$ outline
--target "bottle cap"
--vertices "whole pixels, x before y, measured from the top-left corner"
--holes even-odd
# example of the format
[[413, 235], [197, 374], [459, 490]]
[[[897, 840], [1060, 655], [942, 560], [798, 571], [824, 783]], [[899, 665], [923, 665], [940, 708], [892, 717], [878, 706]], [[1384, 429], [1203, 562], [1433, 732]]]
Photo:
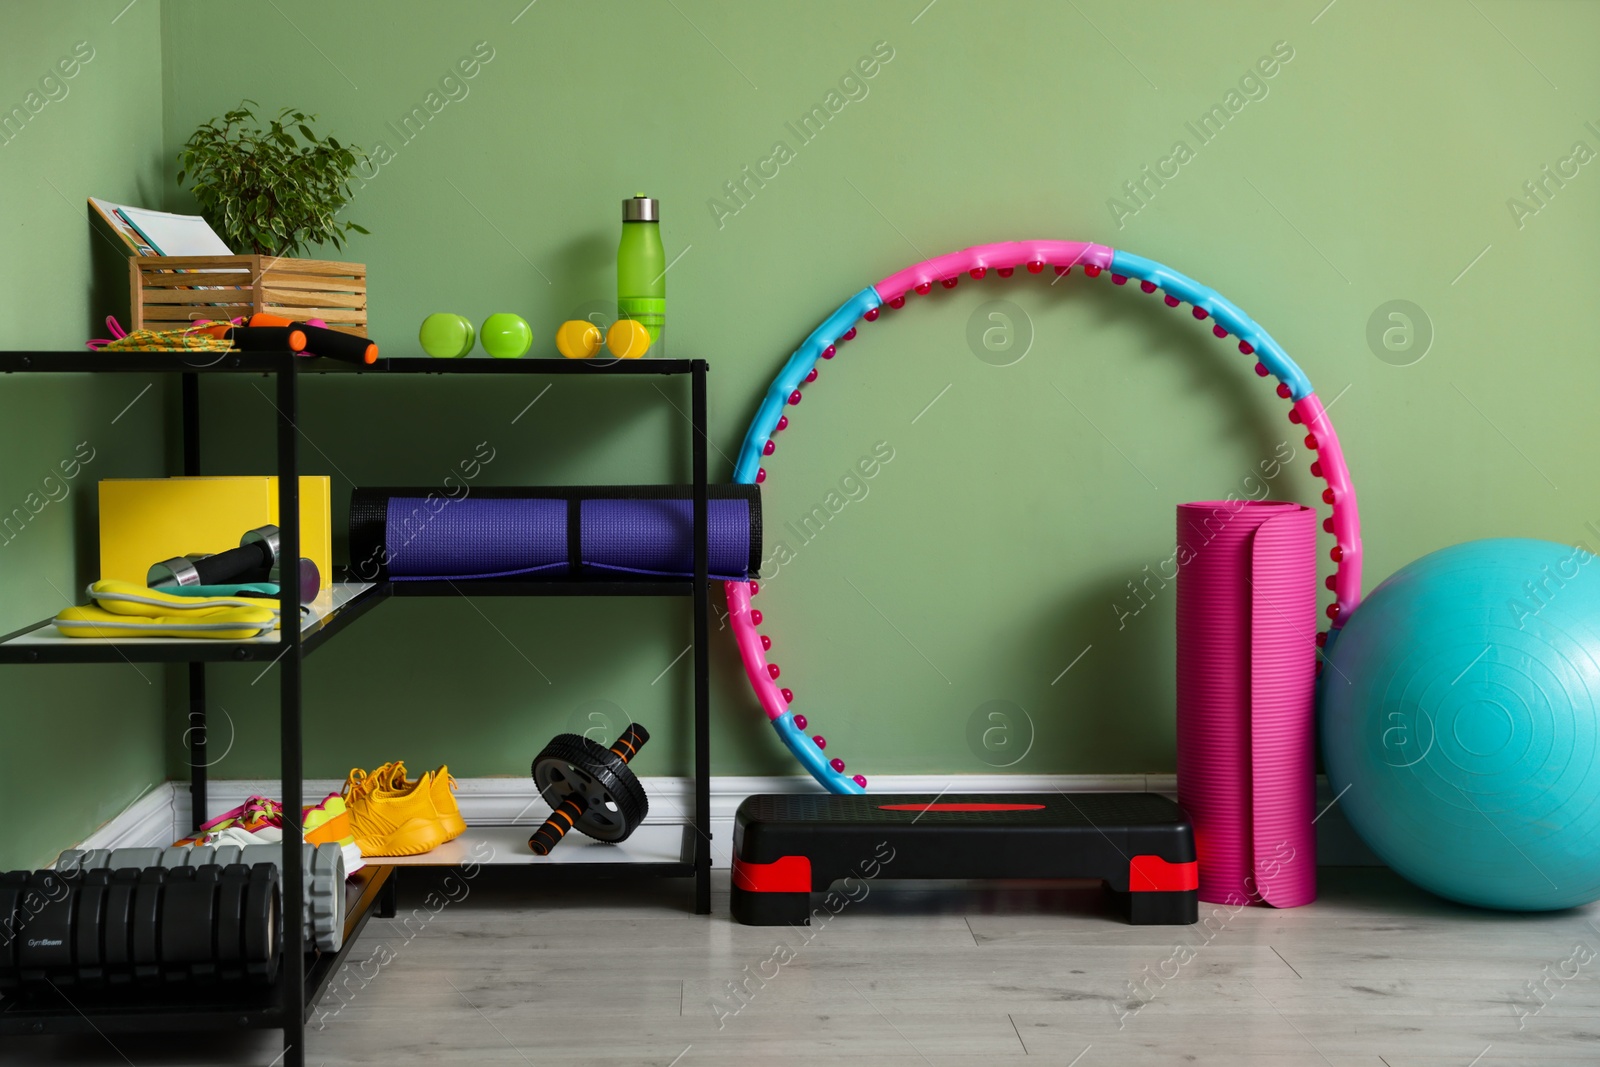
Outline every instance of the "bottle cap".
[[624, 222], [648, 221], [659, 222], [659, 201], [636, 193], [635, 197], [622, 200], [622, 213]]

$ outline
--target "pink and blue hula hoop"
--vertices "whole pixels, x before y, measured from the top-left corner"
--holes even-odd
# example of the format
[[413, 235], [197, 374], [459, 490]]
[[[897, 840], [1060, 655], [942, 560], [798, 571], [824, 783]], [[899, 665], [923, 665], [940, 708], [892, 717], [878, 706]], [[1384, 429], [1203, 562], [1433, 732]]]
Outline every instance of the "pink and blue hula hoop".
[[[1195, 320], [1210, 320], [1216, 338], [1235, 337], [1241, 354], [1255, 356], [1258, 376], [1276, 378], [1278, 395], [1291, 402], [1290, 421], [1307, 427], [1306, 446], [1319, 454], [1310, 471], [1328, 484], [1322, 495], [1332, 512], [1322, 525], [1337, 541], [1330, 555], [1337, 567], [1329, 582], [1335, 600], [1326, 609], [1333, 629], [1339, 627], [1359, 601], [1362, 551], [1357, 503], [1336, 432], [1306, 375], [1256, 322], [1216, 291], [1154, 261], [1102, 245], [1060, 241], [1023, 241], [985, 245], [943, 255], [908, 267], [855, 294], [821, 324], [791, 356], [773, 382], [745, 436], [733, 478], [738, 483], [764, 482], [761, 458], [774, 452], [773, 436], [787, 426], [786, 407], [800, 403], [802, 386], [815, 379], [818, 361], [833, 358], [838, 345], [855, 338], [858, 322], [876, 322], [883, 308], [901, 309], [910, 293], [927, 294], [935, 284], [953, 288], [963, 274], [979, 280], [990, 271], [1009, 278], [1019, 266], [1036, 275], [1051, 267], [1060, 276], [1079, 266], [1091, 279], [1108, 272], [1114, 285], [1137, 279], [1146, 295], [1160, 292], [1169, 308], [1189, 304]], [[763, 614], [751, 606], [757, 582], [725, 582], [732, 628], [747, 674], [758, 699], [784, 744], [821, 784], [833, 793], [861, 793], [868, 783], [863, 775], [846, 776], [844, 760], [825, 755], [822, 738], [807, 735], [807, 718], [792, 712], [790, 694], [776, 684], [780, 669], [767, 661], [772, 642], [758, 632]]]

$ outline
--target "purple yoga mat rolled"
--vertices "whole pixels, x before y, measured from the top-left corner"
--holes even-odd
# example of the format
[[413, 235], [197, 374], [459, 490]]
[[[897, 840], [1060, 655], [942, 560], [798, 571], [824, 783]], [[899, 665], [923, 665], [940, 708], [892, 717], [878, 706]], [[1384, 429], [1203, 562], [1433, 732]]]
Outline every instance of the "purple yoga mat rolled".
[[[623, 486], [615, 487], [479, 487], [454, 500], [437, 490], [405, 488], [364, 488], [353, 491], [350, 520], [351, 573], [356, 580], [627, 579], [689, 578], [694, 574], [693, 490], [686, 486]], [[757, 575], [760, 566], [761, 516], [759, 490], [753, 485], [708, 486], [708, 572], [714, 580], [741, 580]]]

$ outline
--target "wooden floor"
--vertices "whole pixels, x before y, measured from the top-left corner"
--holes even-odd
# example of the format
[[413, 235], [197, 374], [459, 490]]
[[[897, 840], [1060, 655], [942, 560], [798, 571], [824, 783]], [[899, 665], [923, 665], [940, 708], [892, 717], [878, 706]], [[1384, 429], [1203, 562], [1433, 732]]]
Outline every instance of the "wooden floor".
[[[805, 932], [737, 926], [728, 918], [725, 871], [709, 918], [684, 914], [685, 883], [619, 884], [581, 890], [529, 890], [487, 867], [476, 881], [450, 887], [458, 900], [431, 914], [422, 894], [437, 872], [407, 872], [401, 920], [372, 922], [351, 958], [357, 965], [309, 1032], [309, 1064], [674, 1065], [685, 1067], [834, 1064], [891, 1067], [1044, 1063], [1082, 1067], [1182, 1064], [1445, 1067], [1600, 1064], [1600, 906], [1549, 915], [1508, 915], [1457, 908], [1420, 893], [1382, 869], [1325, 870], [1318, 904], [1289, 911], [1220, 909], [1202, 927], [1131, 927], [1113, 918], [1094, 888], [876, 885], [828, 922]], [[0, 1065], [272, 1064], [280, 1049], [272, 1035], [221, 1038], [19, 1039], [0, 1049]]]

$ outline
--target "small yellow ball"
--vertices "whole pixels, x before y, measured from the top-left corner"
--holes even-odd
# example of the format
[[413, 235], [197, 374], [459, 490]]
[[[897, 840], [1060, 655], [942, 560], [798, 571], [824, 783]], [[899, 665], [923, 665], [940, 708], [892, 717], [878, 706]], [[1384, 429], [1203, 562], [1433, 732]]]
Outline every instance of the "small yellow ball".
[[606, 344], [613, 355], [625, 359], [636, 359], [645, 355], [651, 343], [648, 331], [644, 325], [632, 319], [619, 319], [611, 327], [606, 336]]
[[556, 347], [563, 356], [570, 359], [581, 359], [593, 357], [599, 350], [602, 342], [602, 334], [597, 325], [585, 320], [568, 320], [559, 327], [556, 337]]

